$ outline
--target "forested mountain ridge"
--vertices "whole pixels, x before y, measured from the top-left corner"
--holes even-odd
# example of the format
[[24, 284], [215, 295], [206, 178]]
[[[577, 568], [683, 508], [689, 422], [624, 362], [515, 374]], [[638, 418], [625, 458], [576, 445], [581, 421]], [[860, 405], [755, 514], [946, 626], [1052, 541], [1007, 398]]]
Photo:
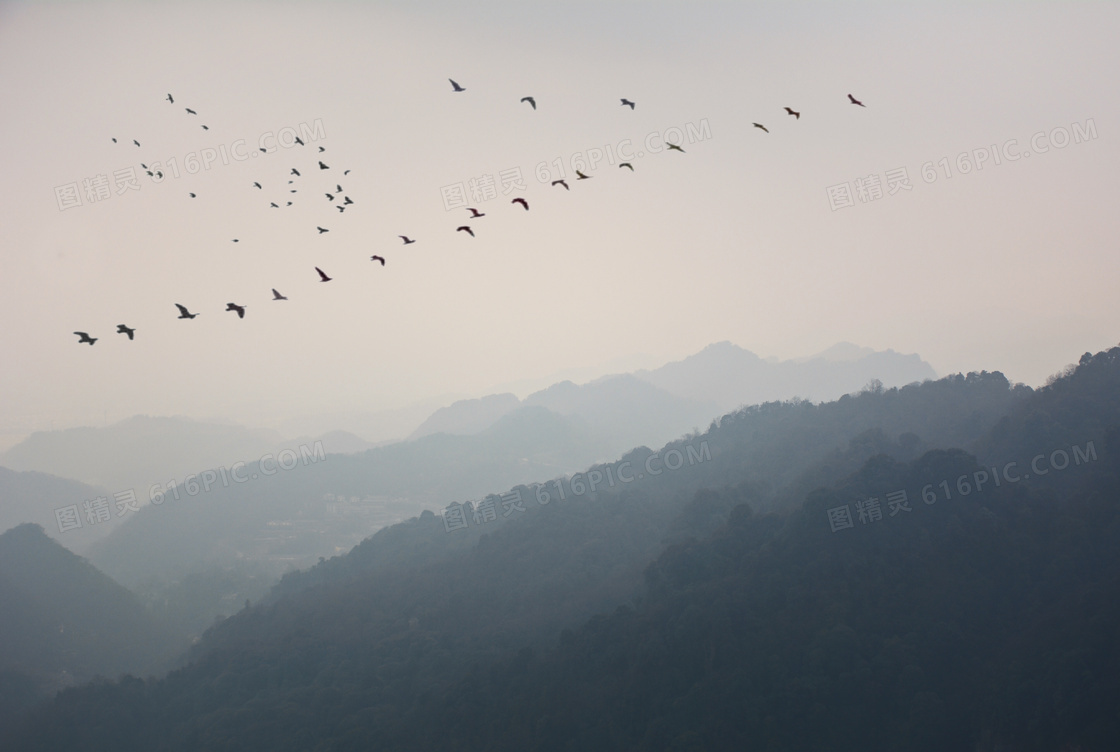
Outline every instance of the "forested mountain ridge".
[[[1078, 369], [1040, 390], [1012, 387], [1000, 374], [975, 374], [902, 389], [869, 392], [825, 405], [771, 404], [737, 412], [658, 453], [707, 443], [711, 459], [540, 507], [524, 486], [526, 513], [448, 533], [436, 515], [420, 517], [284, 584], [269, 604], [248, 609], [207, 634], [189, 666], [155, 682], [132, 680], [66, 691], [30, 720], [20, 749], [62, 749], [113, 744], [119, 749], [656, 749], [827, 748], [847, 750], [1050, 749], [1076, 744], [1093, 751], [1115, 736], [1117, 587], [1120, 580], [1117, 457], [1120, 417], [1110, 394], [1120, 393], [1120, 348], [1083, 359]], [[990, 462], [943, 442], [982, 446], [1010, 462], [1079, 446], [1086, 458], [1038, 481], [1026, 478], [931, 502], [921, 491], [989, 470]], [[989, 444], [1044, 407], [1065, 432], [1021, 433], [1009, 448]], [[891, 513], [886, 494], [906, 488], [910, 510]], [[847, 505], [852, 525], [833, 530], [831, 510]], [[812, 475], [819, 485], [796, 502], [790, 489]], [[635, 469], [653, 453], [643, 448], [627, 455]], [[880, 517], [857, 510], [870, 499], [880, 500]], [[414, 556], [413, 535], [428, 539], [428, 551]]]

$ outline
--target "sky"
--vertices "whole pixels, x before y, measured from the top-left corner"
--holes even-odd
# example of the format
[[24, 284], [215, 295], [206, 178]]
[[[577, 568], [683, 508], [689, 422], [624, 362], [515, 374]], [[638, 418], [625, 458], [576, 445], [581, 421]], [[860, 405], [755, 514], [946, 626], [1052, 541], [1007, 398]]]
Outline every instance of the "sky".
[[[940, 374], [994, 369], [1035, 387], [1079, 357], [1120, 343], [1118, 90], [1120, 5], [1109, 3], [803, 3], [95, 2], [0, 2], [0, 137], [5, 145], [0, 232], [0, 445], [35, 430], [110, 423], [137, 414], [219, 419], [269, 428], [298, 415], [384, 410], [468, 396], [574, 369], [604, 373], [677, 360], [725, 339], [765, 357], [798, 358], [842, 342], [921, 355]], [[115, 331], [121, 322], [136, 329], [135, 341]], [[245, 319], [225, 310], [230, 301], [246, 307]], [[78, 344], [77, 330], [98, 338], [95, 345]], [[200, 315], [180, 321], [176, 302]]]

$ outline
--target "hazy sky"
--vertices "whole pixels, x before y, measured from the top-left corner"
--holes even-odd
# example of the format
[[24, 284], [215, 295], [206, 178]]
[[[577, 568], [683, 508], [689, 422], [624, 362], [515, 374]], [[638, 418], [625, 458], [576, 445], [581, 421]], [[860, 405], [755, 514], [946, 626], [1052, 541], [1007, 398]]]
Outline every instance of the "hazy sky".
[[[502, 383], [640, 358], [665, 363], [726, 339], [764, 356], [800, 357], [842, 341], [921, 355], [940, 373], [988, 369], [1036, 386], [1079, 356], [1120, 342], [1118, 87], [1120, 8], [1117, 4], [569, 3], [6, 3], [0, 3], [0, 137], [3, 143], [0, 303], [0, 435], [116, 420], [135, 414], [222, 417], [259, 426], [306, 413], [391, 408], [443, 394], [481, 394]], [[496, 195], [470, 197], [484, 219], [445, 205], [445, 188], [490, 176]], [[354, 203], [341, 214], [325, 196], [339, 184]], [[595, 148], [603, 153], [589, 180], [573, 180]], [[74, 183], [82, 204], [60, 209], [60, 189]], [[830, 188], [847, 184], [854, 205], [837, 208]], [[117, 187], [115, 174], [133, 168], [138, 188]], [[501, 175], [519, 168], [523, 188], [503, 187]], [[158, 163], [165, 177], [157, 184], [138, 165]], [[548, 185], [560, 164], [572, 190]], [[230, 301], [247, 306], [244, 321], [224, 309]], [[120, 322], [137, 329], [135, 342], [114, 331]], [[95, 346], [78, 345], [77, 329], [99, 338]], [[910, 189], [887, 185], [904, 167]], [[683, 141], [684, 154], [663, 149], [665, 138]], [[109, 197], [89, 200], [101, 175]], [[201, 315], [178, 321], [176, 302]], [[635, 171], [618, 167], [620, 142]], [[273, 286], [290, 300], [271, 301]]]

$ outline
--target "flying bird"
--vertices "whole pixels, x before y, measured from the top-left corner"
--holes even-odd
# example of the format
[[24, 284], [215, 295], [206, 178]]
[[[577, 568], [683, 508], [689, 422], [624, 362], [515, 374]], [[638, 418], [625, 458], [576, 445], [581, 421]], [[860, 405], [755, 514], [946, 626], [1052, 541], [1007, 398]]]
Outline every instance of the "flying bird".
[[275, 208], [280, 208], [276, 203], [272, 202], [270, 202], [270, 207]]
[[577, 179], [588, 179], [592, 176], [588, 176], [582, 173], [582, 172], [578, 170], [576, 171]]
[[676, 150], [681, 152], [684, 153], [684, 151], [679, 145], [671, 143], [669, 143], [667, 147], [671, 150]]
[[172, 96], [169, 92], [166, 98], [170, 103], [173, 103], [174, 101]]
[[236, 304], [231, 302], [227, 304], [227, 308], [226, 311], [237, 311], [239, 318], [243, 319], [245, 314], [245, 307]]
[[280, 293], [274, 288], [272, 288], [272, 292], [274, 296], [273, 301], [288, 300], [288, 298]]
[[531, 96], [526, 96], [528, 97], [524, 97], [519, 101], [526, 102], [530, 103], [533, 109], [536, 109], [535, 99]]
[[236, 239], [236, 238], [231, 241], [235, 243], [239, 242], [239, 239]]
[[623, 98], [622, 97], [621, 102], [621, 106], [629, 106], [632, 110], [635, 108], [635, 104], [633, 101]]
[[856, 99], [850, 94], [847, 95], [851, 103], [862, 107], [866, 106], [860, 101]]
[[344, 176], [349, 174], [350, 170], [349, 169], [343, 172]]
[[140, 147], [140, 145], [138, 141], [134, 139], [133, 142], [137, 147]]
[[559, 179], [551, 182], [551, 186], [562, 185], [566, 190], [570, 190], [569, 186], [564, 179]]
[[156, 172], [156, 176], [157, 176], [161, 179], [163, 178], [163, 174], [162, 172], [157, 170]]
[[340, 212], [341, 213], [345, 211], [346, 207], [341, 205], [336, 206], [336, 207]]
[[295, 143], [297, 143], [301, 145], [301, 146], [306, 144], [297, 136], [296, 138], [295, 136]]
[[634, 169], [631, 163], [627, 162], [624, 162], [619, 164], [619, 168], [625, 167], [629, 168], [633, 173]]
[[325, 152], [325, 147], [320, 146], [318, 147], [319, 153], [321, 153]]
[[519, 197], [512, 200], [511, 203], [518, 203], [522, 204], [526, 212], [529, 208], [527, 201], [523, 198]]
[[399, 237], [403, 240], [403, 244], [407, 245], [413, 243], [417, 242], [413, 239], [407, 238], [409, 237], [402, 235], [397, 236]]
[[466, 90], [458, 84], [458, 83], [451, 79], [449, 80], [453, 87], [453, 92], [461, 92]]
[[87, 333], [83, 332], [73, 332], [80, 337], [79, 344], [83, 343], [87, 343], [91, 345], [91, 346], [96, 342], [98, 338], [91, 338]]
[[322, 161], [319, 161], [318, 165], [321, 170], [329, 169], [329, 166], [325, 165]]
[[204, 125], [200, 126], [205, 130], [209, 130], [208, 126]]
[[329, 199], [327, 200], [333, 201], [335, 197], [331, 194], [329, 193], [325, 193], [325, 196]]
[[122, 324], [117, 325], [117, 333], [122, 333], [126, 334], [130, 340], [133, 340], [134, 338], [135, 329]]
[[800, 112], [795, 111], [788, 107], [784, 107], [785, 111], [790, 115], [795, 116], [795, 119], [799, 119], [800, 115]]
[[294, 168], [293, 167], [290, 174], [292, 174], [296, 176], [300, 176], [300, 173]]
[[319, 267], [315, 267], [315, 269], [318, 273], [320, 277], [322, 282], [328, 282], [332, 279], [326, 275]]
[[318, 232], [319, 230], [319, 234], [321, 234], [329, 231], [327, 228], [317, 227]]
[[195, 318], [198, 314], [191, 314], [183, 305], [179, 304], [175, 304], [179, 310], [180, 314], [178, 318], [183, 319], [191, 319]]
[[253, 185], [259, 189], [263, 189], [260, 183], [258, 182], [254, 182]]
[[354, 203], [348, 196], [344, 196], [344, 203], [348, 205]]
[[189, 108], [185, 108], [187, 113], [197, 115], [197, 113], [193, 110]]
[[114, 136], [112, 139], [113, 143], [117, 143], [117, 140]]
[[189, 195], [191, 198], [195, 198], [196, 196], [196, 194], [192, 192], [193, 193], [189, 193]]
[[379, 261], [384, 268], [386, 262], [383, 256], [376, 255], [372, 255], [371, 260], [375, 261]]
[[456, 231], [465, 231], [473, 237], [475, 237], [472, 229], [468, 226], [463, 226], [458, 227]]
[[467, 207], [467, 210], [471, 212], [471, 218], [477, 218], [487, 216], [483, 213], [480, 213], [476, 208]]
[[341, 186], [342, 185], [336, 184], [336, 193], [342, 194], [343, 190]]
[[753, 123], [753, 126], [762, 130], [767, 133], [769, 133], [768, 129], [764, 126], [761, 124], [757, 123]]

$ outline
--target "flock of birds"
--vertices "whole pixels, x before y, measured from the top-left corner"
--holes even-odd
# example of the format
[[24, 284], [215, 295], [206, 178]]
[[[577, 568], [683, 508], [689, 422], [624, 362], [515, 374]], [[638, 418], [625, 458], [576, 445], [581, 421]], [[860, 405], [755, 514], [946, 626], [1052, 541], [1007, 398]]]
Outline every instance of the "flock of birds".
[[[327, 191], [324, 195], [341, 214], [355, 202], [344, 193], [342, 186], [336, 183], [334, 193]], [[247, 307], [230, 301], [224, 311], [236, 313], [239, 319], [244, 319]], [[74, 331], [79, 338], [78, 343], [93, 345], [99, 338], [82, 331]], [[190, 312], [183, 304], [175, 303], [180, 319], [194, 319], [200, 314]], [[134, 338], [136, 329], [119, 323], [115, 333], [125, 334], [131, 342]], [[149, 169], [147, 165], [141, 163], [141, 167], [153, 178], [163, 178], [163, 172]], [[551, 181], [551, 186], [571, 190], [566, 180], [562, 178]], [[315, 270], [321, 282], [329, 282], [333, 279], [316, 265]], [[475, 208], [466, 207], [472, 220], [487, 216]], [[457, 227], [455, 232], [464, 232], [475, 238], [471, 225], [464, 224]], [[511, 200], [511, 204], [520, 204], [526, 212], [530, 209], [526, 199], [518, 197]], [[272, 287], [272, 301], [287, 301], [288, 298]], [[533, 96], [521, 97], [520, 102], [529, 104], [535, 112], [537, 104]], [[453, 79], [449, 79], [454, 93], [466, 92], [465, 88]], [[787, 114], [799, 121], [801, 113], [789, 107], [783, 107]], [[634, 110], [637, 103], [623, 97], [620, 104]], [[371, 260], [385, 267], [386, 259], [381, 255], [372, 255]], [[866, 106], [849, 93], [847, 98], [851, 104], [866, 108]], [[405, 245], [414, 244], [416, 240], [406, 235], [398, 235]], [[685, 153], [679, 144], [667, 143], [668, 149]], [[576, 180], [584, 180], [592, 177], [576, 169]], [[621, 162], [618, 168], [628, 168], [632, 173], [635, 167], [629, 162]], [[291, 168], [289, 177], [303, 177], [297, 168]], [[766, 132], [770, 132], [764, 124], [753, 122], [752, 126]], [[331, 168], [320, 159], [318, 163], [319, 170], [327, 170]], [[256, 189], [263, 190], [262, 184], [257, 180], [251, 184]], [[320, 235], [329, 231], [326, 227], [316, 226]], [[174, 105], [174, 97], [169, 92], [165, 100]], [[186, 113], [197, 116], [197, 111], [185, 107]], [[307, 146], [298, 136], [293, 141], [302, 146]], [[274, 200], [269, 207], [281, 208]], [[133, 145], [140, 147], [139, 141], [133, 138]], [[324, 153], [325, 147], [318, 146], [319, 153]], [[289, 188], [290, 193], [297, 193], [299, 189]], [[197, 198], [196, 194], [190, 191], [189, 198]], [[293, 202], [288, 199], [286, 206], [292, 206]], [[348, 175], [351, 170], [344, 170], [343, 175]], [[334, 203], [340, 195], [343, 200]], [[202, 125], [203, 130], [209, 130], [208, 126]], [[267, 153], [267, 149], [260, 148], [261, 152]], [[294, 181], [289, 179], [288, 184], [293, 185]], [[119, 143], [114, 136], [113, 143]], [[232, 242], [240, 242], [237, 237]]]

